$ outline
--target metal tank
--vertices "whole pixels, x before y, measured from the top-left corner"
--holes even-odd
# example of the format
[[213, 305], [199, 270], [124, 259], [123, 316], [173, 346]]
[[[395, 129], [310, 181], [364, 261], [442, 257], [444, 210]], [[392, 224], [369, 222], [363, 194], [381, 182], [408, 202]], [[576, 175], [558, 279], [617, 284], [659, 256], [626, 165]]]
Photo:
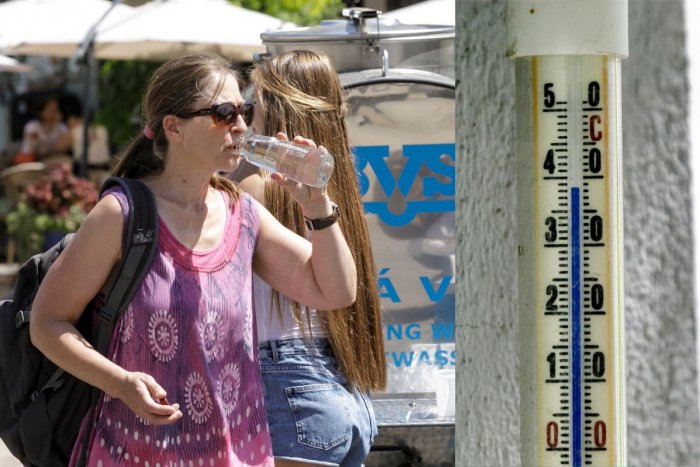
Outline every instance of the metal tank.
[[367, 461], [368, 466], [399, 465], [454, 466], [454, 371], [457, 358], [455, 347], [455, 99], [454, 26], [409, 25], [382, 17], [380, 11], [364, 8], [343, 9], [345, 19], [323, 21], [319, 26], [263, 33], [261, 37], [270, 56], [297, 49], [320, 50], [329, 55], [345, 88], [350, 111], [347, 120], [379, 275], [379, 285], [384, 313], [384, 332], [389, 378], [388, 391], [372, 394], [379, 428], [379, 435]]
[[316, 27], [307, 27], [262, 33], [261, 37], [270, 55], [277, 55], [289, 50], [302, 49], [321, 49], [333, 58], [336, 69], [339, 73], [362, 70], [403, 68], [431, 72], [454, 78], [454, 37], [455, 31], [453, 26], [426, 25], [407, 25], [394, 20], [383, 18], [380, 11], [366, 8], [345, 8], [342, 13], [348, 20], [324, 20]]

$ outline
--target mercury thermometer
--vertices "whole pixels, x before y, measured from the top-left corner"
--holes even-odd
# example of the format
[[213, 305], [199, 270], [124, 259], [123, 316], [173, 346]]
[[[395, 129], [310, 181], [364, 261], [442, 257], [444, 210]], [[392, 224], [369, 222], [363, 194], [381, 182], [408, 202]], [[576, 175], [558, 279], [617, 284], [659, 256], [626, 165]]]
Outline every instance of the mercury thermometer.
[[521, 380], [521, 458], [523, 466], [591, 465], [612, 466], [625, 464], [625, 438], [623, 282], [620, 61], [627, 53], [627, 11], [625, 1], [565, 0], [525, 1], [509, 1], [509, 53], [516, 62], [516, 150], [518, 177], [519, 297]]

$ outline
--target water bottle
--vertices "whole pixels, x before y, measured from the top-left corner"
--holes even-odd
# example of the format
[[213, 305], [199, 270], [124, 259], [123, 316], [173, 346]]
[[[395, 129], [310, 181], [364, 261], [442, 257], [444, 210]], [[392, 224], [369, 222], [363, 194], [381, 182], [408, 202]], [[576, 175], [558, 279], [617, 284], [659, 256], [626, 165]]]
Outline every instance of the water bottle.
[[310, 186], [320, 188], [327, 184], [332, 174], [334, 167], [334, 160], [332, 155], [322, 148], [315, 148], [308, 146], [303, 146], [290, 141], [279, 140], [274, 137], [259, 135], [252, 135], [245, 140], [240, 153], [249, 162], [268, 171], [280, 173], [288, 178]]

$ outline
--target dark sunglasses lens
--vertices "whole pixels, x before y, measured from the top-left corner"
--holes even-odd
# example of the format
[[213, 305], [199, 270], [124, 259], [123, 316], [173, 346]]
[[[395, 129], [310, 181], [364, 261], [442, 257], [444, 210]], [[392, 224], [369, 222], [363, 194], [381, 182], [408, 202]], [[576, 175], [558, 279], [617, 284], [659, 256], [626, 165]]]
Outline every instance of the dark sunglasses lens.
[[231, 125], [234, 121], [236, 117], [237, 113], [237, 108], [233, 104], [229, 103], [224, 103], [216, 106], [213, 110], [212, 116], [216, 124], [221, 125]]
[[222, 103], [214, 107], [212, 114], [214, 120], [217, 125], [227, 126], [233, 124], [239, 114], [243, 117], [244, 122], [248, 125], [252, 123], [254, 115], [254, 104], [244, 104], [238, 107], [230, 103]]
[[248, 126], [252, 124], [254, 116], [254, 105], [249, 103], [247, 103], [242, 106], [240, 111], [243, 117], [244, 121]]

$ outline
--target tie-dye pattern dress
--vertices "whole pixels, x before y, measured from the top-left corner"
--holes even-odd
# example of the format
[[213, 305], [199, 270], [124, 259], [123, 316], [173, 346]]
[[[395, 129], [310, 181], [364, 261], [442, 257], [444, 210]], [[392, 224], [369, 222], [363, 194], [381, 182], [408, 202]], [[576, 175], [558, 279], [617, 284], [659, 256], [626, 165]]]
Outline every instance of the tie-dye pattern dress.
[[[151, 267], [131, 304], [115, 326], [117, 331], [110, 346], [110, 358], [127, 370], [149, 373], [167, 391], [169, 403], [180, 403], [183, 417], [172, 425], [153, 426], [138, 417], [120, 400], [105, 396], [98, 406], [87, 459], [90, 466], [133, 465], [152, 467], [179, 466], [273, 466], [271, 446], [258, 360], [258, 348], [252, 306], [252, 259], [259, 223], [255, 201], [243, 193], [228, 211], [224, 238], [219, 245], [207, 251], [193, 251], [180, 243], [160, 219], [157, 251]], [[120, 200], [126, 219], [129, 214], [126, 199], [119, 187], [109, 191]], [[80, 447], [75, 447], [71, 464], [77, 460]], [[230, 198], [224, 193], [225, 202]]]

